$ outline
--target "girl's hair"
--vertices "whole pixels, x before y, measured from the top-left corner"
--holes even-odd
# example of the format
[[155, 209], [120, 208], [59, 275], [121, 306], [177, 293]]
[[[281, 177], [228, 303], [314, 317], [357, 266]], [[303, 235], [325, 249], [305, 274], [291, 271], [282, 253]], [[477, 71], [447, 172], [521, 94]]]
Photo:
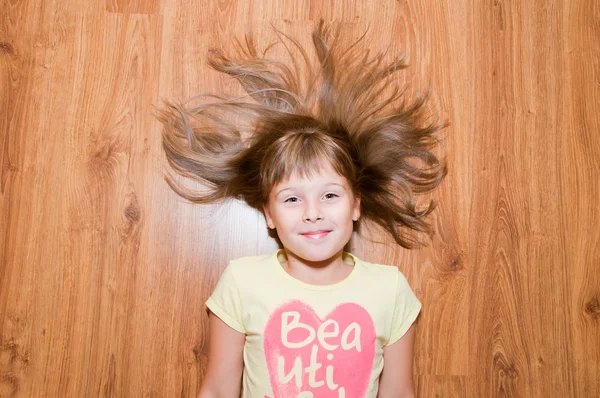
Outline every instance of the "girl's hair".
[[[311, 36], [318, 62], [311, 62], [310, 54], [294, 39], [277, 30], [278, 43], [283, 45], [292, 63], [288, 64], [266, 57], [272, 45], [260, 54], [251, 35], [247, 35], [243, 44], [236, 40], [236, 55], [229, 56], [217, 49], [209, 50], [209, 63], [212, 68], [236, 78], [249, 95], [238, 99], [206, 94], [200, 95], [205, 101], [194, 108], [165, 101], [166, 107], [156, 115], [163, 125], [163, 147], [170, 166], [179, 174], [199, 180], [207, 189], [201, 192], [192, 192], [165, 175], [166, 182], [179, 195], [195, 203], [208, 203], [230, 198], [240, 199], [259, 211], [268, 203], [270, 190], [278, 183], [295, 173], [308, 177], [327, 161], [341, 175], [346, 177], [355, 195], [361, 197], [361, 216], [376, 223], [388, 231], [397, 243], [408, 249], [421, 244], [409, 234], [410, 230], [432, 234], [424, 218], [437, 207], [434, 200], [421, 212], [416, 209], [413, 195], [430, 191], [440, 184], [447, 173], [446, 163], [440, 160], [431, 152], [439, 140], [433, 135], [448, 124], [422, 124], [424, 106], [428, 93], [407, 106], [404, 94], [393, 81], [393, 75], [407, 66], [403, 56], [386, 63], [382, 54], [374, 57], [358, 47], [365, 35], [349, 46], [340, 47], [340, 29], [333, 30], [321, 21]], [[426, 165], [420, 168], [410, 160], [419, 159]]]

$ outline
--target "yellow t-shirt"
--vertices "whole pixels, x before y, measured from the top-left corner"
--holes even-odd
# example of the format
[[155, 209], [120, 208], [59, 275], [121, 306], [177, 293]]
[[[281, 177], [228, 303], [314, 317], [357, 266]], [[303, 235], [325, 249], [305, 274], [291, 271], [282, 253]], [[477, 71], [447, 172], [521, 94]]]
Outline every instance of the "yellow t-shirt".
[[421, 305], [402, 273], [396, 267], [369, 263], [347, 252], [342, 253], [344, 261], [354, 266], [349, 276], [339, 283], [328, 285], [310, 285], [294, 278], [282, 268], [280, 261], [285, 261], [285, 252], [281, 249], [273, 254], [243, 257], [230, 262], [206, 304], [210, 310], [232, 328], [247, 335], [243, 353], [244, 367], [242, 386], [242, 397], [262, 398], [319, 397], [376, 397], [383, 364], [383, 348], [401, 338], [417, 318]]

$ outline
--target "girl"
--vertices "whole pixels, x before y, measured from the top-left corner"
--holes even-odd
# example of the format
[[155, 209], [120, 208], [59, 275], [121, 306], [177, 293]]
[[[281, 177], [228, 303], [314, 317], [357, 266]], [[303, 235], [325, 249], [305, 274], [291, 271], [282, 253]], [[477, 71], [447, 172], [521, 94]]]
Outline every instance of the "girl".
[[[397, 267], [370, 263], [344, 250], [354, 231], [359, 231], [359, 219], [368, 219], [386, 229], [400, 246], [413, 249], [417, 244], [408, 231], [431, 232], [424, 220], [435, 207], [434, 201], [423, 211], [416, 210], [413, 195], [435, 189], [448, 171], [431, 151], [438, 141], [433, 135], [445, 125], [421, 125], [425, 97], [406, 107], [402, 92], [390, 82], [395, 72], [407, 66], [401, 58], [385, 64], [382, 56], [373, 58], [358, 48], [362, 38], [348, 47], [341, 47], [339, 29], [333, 32], [321, 21], [312, 37], [317, 60], [315, 68], [310, 55], [297, 41], [277, 31], [280, 42], [292, 62], [288, 65], [259, 53], [251, 36], [242, 44], [238, 42], [235, 58], [212, 49], [209, 65], [238, 79], [252, 100], [204, 95], [211, 100], [191, 109], [168, 103], [158, 116], [165, 127], [163, 145], [170, 165], [181, 174], [195, 177], [209, 188], [201, 193], [192, 193], [167, 178], [169, 185], [180, 195], [196, 203], [207, 203], [229, 198], [239, 198], [264, 214], [270, 232], [282, 248], [274, 253], [235, 259], [229, 263], [208, 302], [210, 329], [209, 363], [199, 397], [395, 397], [414, 395], [412, 376], [414, 324], [422, 306]], [[426, 163], [421, 168], [409, 160], [417, 158]]]

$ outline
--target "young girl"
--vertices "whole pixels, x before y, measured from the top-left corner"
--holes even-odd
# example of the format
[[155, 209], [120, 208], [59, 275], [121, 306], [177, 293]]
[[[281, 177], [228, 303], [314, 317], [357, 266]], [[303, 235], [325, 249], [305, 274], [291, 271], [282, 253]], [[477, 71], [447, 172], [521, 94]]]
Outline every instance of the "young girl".
[[[370, 263], [344, 250], [362, 219], [373, 221], [388, 231], [399, 245], [413, 249], [417, 243], [408, 232], [431, 232], [424, 219], [436, 207], [433, 202], [423, 211], [416, 210], [413, 195], [433, 190], [446, 175], [446, 166], [431, 151], [438, 141], [433, 135], [444, 125], [421, 125], [424, 97], [406, 107], [402, 92], [391, 83], [391, 76], [406, 65], [401, 58], [388, 63], [359, 49], [360, 40], [347, 47], [341, 47], [339, 30], [333, 32], [321, 21], [312, 38], [317, 59], [315, 68], [309, 53], [295, 40], [277, 31], [280, 41], [292, 64], [268, 59], [266, 52], [260, 55], [251, 36], [237, 46], [237, 55], [231, 58], [216, 49], [211, 52], [210, 66], [237, 78], [252, 100], [205, 96], [211, 100], [191, 109], [168, 103], [158, 116], [164, 125], [164, 148], [170, 165], [181, 174], [195, 177], [209, 188], [201, 193], [192, 193], [167, 178], [169, 185], [180, 195], [199, 204], [230, 198], [239, 198], [264, 214], [270, 232], [282, 248], [274, 253], [232, 259], [206, 304], [210, 312], [210, 341], [208, 366], [199, 397], [394, 397], [414, 395], [412, 376], [414, 324], [422, 306], [397, 267]], [[413, 160], [420, 159], [426, 165], [418, 167]]]

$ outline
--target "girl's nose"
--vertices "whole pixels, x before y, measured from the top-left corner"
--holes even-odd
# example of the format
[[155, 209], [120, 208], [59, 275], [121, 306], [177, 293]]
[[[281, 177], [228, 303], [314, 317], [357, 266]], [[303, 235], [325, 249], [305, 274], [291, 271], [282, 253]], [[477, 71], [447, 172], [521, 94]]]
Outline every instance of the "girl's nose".
[[308, 200], [303, 217], [304, 222], [313, 222], [324, 219], [323, 218], [322, 213], [319, 205]]

